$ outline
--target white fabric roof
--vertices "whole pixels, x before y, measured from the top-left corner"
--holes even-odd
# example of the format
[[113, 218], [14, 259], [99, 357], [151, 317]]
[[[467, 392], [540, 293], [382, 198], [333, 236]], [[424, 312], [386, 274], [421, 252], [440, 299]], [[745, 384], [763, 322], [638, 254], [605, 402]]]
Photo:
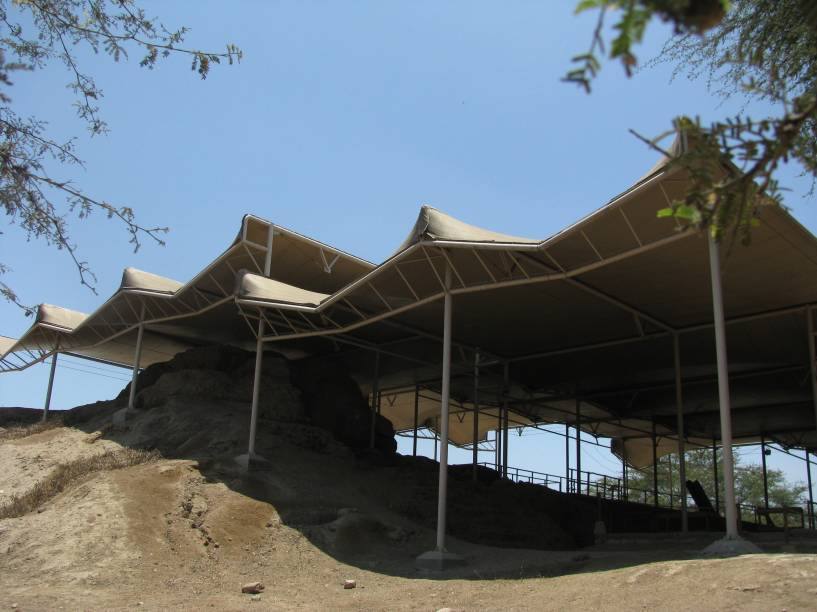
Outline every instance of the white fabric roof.
[[411, 245], [419, 242], [432, 240], [485, 243], [538, 244], [540, 240], [517, 237], [478, 227], [464, 222], [428, 205], [423, 205], [421, 209], [416, 222], [410, 234], [398, 249], [397, 252], [403, 251]]
[[310, 291], [269, 278], [249, 273], [245, 271], [239, 275], [238, 294], [241, 297], [254, 300], [263, 300], [285, 304], [317, 307], [321, 302], [330, 296], [326, 294]]
[[[372, 349], [389, 356], [381, 366], [381, 375], [402, 386], [439, 375], [442, 279], [446, 265], [453, 269], [455, 376], [462, 383], [455, 400], [467, 408], [470, 404], [467, 379], [476, 346], [490, 359], [485, 373], [498, 377], [504, 360], [511, 364], [512, 411], [535, 423], [574, 423], [573, 397], [581, 396], [581, 427], [588, 432], [627, 440], [629, 460], [642, 465], [654, 421], [662, 453], [676, 432], [671, 336], [680, 335], [688, 435], [695, 440], [710, 440], [718, 434], [706, 241], [681, 222], [658, 218], [656, 212], [684, 194], [687, 178], [665, 158], [634, 186], [593, 213], [545, 240], [514, 237], [474, 226], [424, 206], [408, 238], [394, 255], [378, 266], [248, 214], [230, 247], [186, 284], [132, 269], [126, 270], [119, 290], [90, 316], [44, 305], [34, 326], [2, 354], [33, 364], [27, 350], [44, 359], [59, 341], [62, 350], [130, 364], [139, 309], [146, 308], [146, 351], [143, 365], [163, 360], [193, 345], [221, 342], [252, 349], [256, 338], [242, 317], [264, 309], [267, 347], [291, 354], [324, 356], [352, 346], [341, 354], [348, 368], [365, 389], [372, 370]], [[736, 438], [749, 439], [762, 433], [793, 444], [817, 448], [814, 410], [805, 377], [809, 375], [804, 310], [817, 302], [817, 240], [783, 209], [764, 206], [750, 246], [736, 245], [725, 259], [723, 272]], [[270, 279], [261, 275], [269, 230], [274, 232]], [[399, 428], [413, 412], [400, 401], [390, 414]], [[300, 311], [297, 317], [286, 317], [286, 310]], [[4, 360], [3, 369], [21, 369]]]

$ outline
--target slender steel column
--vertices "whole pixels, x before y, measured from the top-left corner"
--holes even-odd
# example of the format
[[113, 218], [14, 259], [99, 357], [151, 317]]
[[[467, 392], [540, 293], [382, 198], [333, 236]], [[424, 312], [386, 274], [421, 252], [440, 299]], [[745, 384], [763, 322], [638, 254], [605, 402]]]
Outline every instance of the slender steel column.
[[576, 464], [576, 493], [581, 494], [581, 431], [580, 427], [581, 417], [581, 403], [578, 396], [575, 401], [576, 421], [575, 419], [576, 440], [575, 444]]
[[249, 433], [248, 454], [248, 461], [256, 455], [255, 449], [257, 429], [258, 409], [260, 397], [260, 387], [262, 375], [264, 345], [263, 347], [264, 321], [260, 315], [257, 330], [256, 354], [255, 359], [251, 409], [250, 429]]
[[817, 368], [817, 356], [815, 355], [814, 334], [814, 328], [812, 308], [808, 307], [806, 310], [808, 335], [808, 343], [810, 363], [810, 372], [812, 387], [812, 392], [813, 406], [815, 413], [815, 423], [817, 427], [817, 371], [814, 369]]
[[714, 500], [716, 513], [720, 513], [719, 475], [718, 474], [718, 457], [716, 441], [713, 437], [712, 453], [713, 455], [713, 465], [714, 487]]
[[[258, 413], [261, 380], [263, 373], [263, 354], [264, 350], [263, 339], [265, 327], [262, 312], [259, 310], [259, 317], [256, 340], [256, 352], [251, 407], [250, 427], [248, 449], [248, 465], [255, 455]], [[274, 234], [273, 226], [269, 225], [267, 232], [267, 239], [264, 266], [264, 276], [269, 277], [271, 273], [272, 253]]]
[[658, 468], [657, 445], [656, 426], [654, 418], [652, 414], [652, 446], [653, 468], [653, 490], [654, 506], [659, 507], [658, 482]]
[[708, 233], [710, 270], [713, 301], [713, 314], [715, 334], [718, 381], [721, 439], [724, 468], [724, 483], [726, 538], [739, 538], [734, 486], [734, 465], [732, 451], [732, 432], [727, 349], [720, 266], [719, 246], [710, 233]]
[[375, 448], [376, 427], [378, 408], [379, 384], [379, 374], [380, 352], [376, 350], [375, 354], [374, 371], [373, 376], [371, 396], [371, 412], [370, 435], [370, 450]]
[[568, 423], [566, 421], [565, 426], [565, 491], [566, 493], [570, 492], [571, 488], [570, 481], [570, 428]]
[[[813, 312], [810, 305], [806, 310], [808, 342], [810, 365], [809, 369], [812, 387], [812, 400], [815, 413], [815, 422], [817, 425], [817, 357], [815, 354]], [[806, 456], [807, 472], [809, 492], [809, 513], [811, 528], [817, 530], [817, 522], [814, 511], [811, 475], [810, 453], [806, 449]]]
[[473, 481], [477, 483], [478, 477], [478, 466], [479, 420], [479, 360], [480, 356], [478, 348], [475, 354], [474, 369], [473, 425], [473, 450], [472, 454], [473, 474]]
[[503, 370], [503, 407], [502, 411], [504, 415], [503, 418], [503, 443], [502, 447], [503, 455], [503, 461], [502, 472], [503, 478], [508, 478], [509, 435], [509, 420], [508, 395], [510, 391], [509, 370], [509, 362], [505, 360]]
[[502, 393], [500, 392], [497, 405], [497, 428], [495, 434], [496, 467], [497, 472], [501, 477], [502, 461], [502, 432], [503, 424]]
[[767, 511], [769, 507], [769, 498], [768, 487], [767, 470], [766, 453], [767, 455], [765, 439], [762, 435], [761, 438], [761, 444], [762, 466], [762, 473], [764, 493], [764, 506]]
[[626, 438], [622, 438], [622, 472], [623, 494], [623, 499], [628, 502], [628, 488], [629, 484], [628, 479], [627, 456], [626, 449]]
[[[495, 451], [495, 469], [498, 474], [500, 470], [500, 462], [501, 444], [500, 433], [501, 425], [494, 431]], [[501, 423], [501, 409], [499, 410], [500, 418]]]
[[[129, 392], [128, 410], [133, 410], [135, 400], [137, 379], [140, 367], [144, 329], [144, 325], [141, 321], [138, 326], [137, 337], [131, 384]], [[144, 320], [144, 302], [142, 308], [141, 320]]]
[[[53, 386], [58, 355], [58, 351], [54, 351], [52, 357], [45, 401], [42, 417], [43, 423], [47, 420], [51, 402]], [[59, 342], [57, 345], [57, 350], [59, 347]]]
[[445, 551], [447, 500], [448, 452], [449, 428], [450, 370], [451, 358], [452, 314], [451, 276], [452, 272], [450, 266], [446, 266], [443, 327], [443, 347], [441, 392], [440, 455], [438, 501], [437, 532], [436, 549], [441, 552]]
[[681, 523], [681, 529], [685, 534], [688, 530], [688, 516], [686, 482], [685, 459], [685, 434], [683, 400], [682, 375], [680, 353], [680, 341], [679, 336], [676, 332], [673, 337], [675, 380], [676, 400], [678, 444], [680, 493]]
[[807, 472], [808, 495], [809, 509], [808, 513], [810, 528], [813, 529], [817, 528], [817, 524], [815, 524], [815, 519], [813, 495], [810, 453], [806, 449], [805, 453]]
[[412, 456], [417, 457], [417, 442], [419, 407], [419, 386], [417, 383], [415, 386], [414, 404], [413, 441]]

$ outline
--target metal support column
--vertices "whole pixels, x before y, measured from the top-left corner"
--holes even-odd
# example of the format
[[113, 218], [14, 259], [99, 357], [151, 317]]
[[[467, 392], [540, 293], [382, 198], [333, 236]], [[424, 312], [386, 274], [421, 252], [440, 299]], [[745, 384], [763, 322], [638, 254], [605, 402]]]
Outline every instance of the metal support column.
[[375, 446], [376, 428], [378, 408], [379, 384], [379, 374], [380, 352], [376, 350], [375, 355], [374, 367], [371, 396], [371, 412], [370, 435], [369, 448], [374, 450]]
[[[807, 322], [808, 344], [810, 364], [809, 368], [812, 387], [812, 400], [815, 413], [815, 424], [817, 424], [817, 357], [815, 354], [813, 312], [811, 306], [806, 309]], [[812, 529], [817, 529], [817, 517], [815, 517], [813, 500], [809, 452], [806, 450], [807, 471], [809, 490], [809, 509], [812, 525]]]
[[810, 453], [806, 449], [805, 453], [807, 472], [808, 498], [809, 508], [808, 507], [809, 524], [811, 529], [817, 529], [817, 522], [815, 522], [815, 518], [812, 483]]
[[718, 459], [717, 444], [715, 439], [713, 439], [712, 451], [713, 459], [713, 472], [714, 492], [715, 510], [717, 514], [720, 514], [720, 495], [719, 491], [720, 487], [718, 469]]
[[581, 431], [580, 427], [581, 413], [581, 403], [578, 396], [575, 401], [576, 418], [575, 422], [576, 438], [576, 446], [575, 450], [576, 458], [576, 493], [581, 494]]
[[258, 409], [260, 397], [260, 388], [263, 366], [263, 350], [264, 320], [261, 315], [258, 322], [254, 376], [253, 382], [252, 395], [250, 427], [248, 449], [248, 466], [250, 462], [256, 454], [255, 449], [257, 429]]
[[443, 342], [440, 429], [440, 452], [437, 527], [436, 549], [439, 553], [445, 551], [447, 501], [447, 495], [449, 419], [450, 379], [452, 323], [452, 295], [450, 291], [452, 271], [450, 266], [446, 266], [443, 327]]
[[[250, 428], [248, 448], [247, 467], [256, 455], [255, 450], [256, 442], [257, 426], [261, 379], [263, 374], [263, 338], [265, 329], [263, 316], [259, 316], [257, 332], [256, 353], [252, 395]], [[269, 225], [267, 232], [267, 239], [264, 266], [264, 276], [269, 278], [271, 271], [272, 253], [274, 234], [273, 226]]]
[[[53, 386], [58, 355], [58, 350], [53, 353], [52, 357], [45, 401], [42, 417], [43, 423], [47, 420], [51, 402]], [[59, 343], [57, 343], [57, 349], [59, 348]]]
[[657, 444], [656, 426], [654, 416], [653, 414], [651, 418], [652, 424], [652, 447], [653, 469], [653, 492], [654, 506], [659, 507], [658, 480], [658, 467]]
[[474, 393], [472, 405], [473, 405], [473, 448], [472, 455], [473, 477], [474, 482], [478, 482], [479, 440], [479, 414], [480, 410], [479, 405], [479, 361], [480, 355], [478, 349], [475, 354], [474, 369]]
[[719, 246], [708, 231], [710, 272], [712, 290], [718, 381], [721, 440], [724, 468], [724, 491], [726, 534], [727, 539], [739, 538], [734, 486], [734, 465], [732, 451], [732, 430], [727, 349], [721, 280]]
[[509, 376], [509, 362], [505, 361], [503, 369], [503, 406], [502, 410], [503, 414], [503, 439], [502, 450], [503, 454], [502, 469], [502, 474], [503, 478], [508, 478], [509, 434], [509, 422], [508, 395], [510, 391]]
[[813, 318], [813, 312], [811, 306], [806, 309], [807, 320], [808, 342], [810, 365], [810, 374], [812, 386], [812, 393], [813, 407], [815, 414], [815, 425], [817, 428], [817, 355], [815, 354], [814, 335], [815, 337]]
[[[767, 468], [767, 464], [766, 460], [767, 452], [765, 441], [765, 437], [761, 436], [761, 444], [762, 466], [762, 473], [764, 496], [764, 507], [768, 512], [769, 506], [769, 494], [768, 489]], [[768, 514], [767, 519], [768, 521]]]
[[145, 307], [143, 302], [141, 311], [140, 322], [138, 326], [137, 337], [132, 375], [132, 379], [129, 392], [128, 410], [133, 410], [135, 401], [137, 377], [139, 373], [141, 357], [144, 328], [144, 323], [141, 322], [144, 318]]
[[622, 498], [626, 501], [628, 501], [628, 488], [629, 484], [628, 471], [627, 461], [626, 444], [626, 438], [621, 438], [622, 446], [622, 486], [623, 484]]
[[500, 392], [498, 400], [497, 415], [497, 424], [498, 426], [495, 432], [495, 440], [496, 468], [497, 472], [501, 477], [502, 471], [502, 432], [503, 424], [502, 393]]
[[675, 381], [677, 422], [679, 467], [679, 483], [681, 518], [681, 531], [685, 533], [688, 531], [688, 516], [686, 482], [685, 455], [685, 434], [683, 400], [682, 375], [680, 353], [680, 342], [678, 334], [674, 333], [673, 338]]
[[494, 455], [495, 455], [494, 459], [495, 471], [499, 474], [500, 468], [500, 455], [501, 449], [500, 430], [499, 426], [494, 432], [494, 440], [495, 444]]
[[571, 489], [570, 482], [570, 428], [568, 423], [566, 421], [565, 426], [565, 492], [569, 493]]
[[415, 384], [414, 407], [413, 435], [412, 457], [417, 457], [417, 442], [418, 438], [417, 435], [418, 431], [419, 405], [419, 385]]

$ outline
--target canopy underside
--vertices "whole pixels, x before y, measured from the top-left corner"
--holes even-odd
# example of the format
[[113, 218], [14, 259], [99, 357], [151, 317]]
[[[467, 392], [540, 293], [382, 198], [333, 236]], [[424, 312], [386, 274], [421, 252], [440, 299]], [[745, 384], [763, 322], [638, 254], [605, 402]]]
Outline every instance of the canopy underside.
[[[451, 268], [453, 305], [452, 412], [449, 422], [450, 442], [463, 446], [474, 443], [474, 364], [479, 352], [477, 444], [498, 427], [499, 409], [506, 401], [516, 425], [567, 423], [593, 435], [615, 438], [613, 449], [637, 468], [651, 463], [654, 431], [659, 455], [675, 451], [678, 432], [674, 340], [678, 339], [685, 435], [691, 448], [708, 446], [720, 437], [707, 239], [675, 219], [658, 218], [656, 212], [684, 194], [688, 178], [665, 160], [633, 187], [587, 217], [543, 241], [513, 237], [468, 225], [428, 206], [423, 208], [409, 237], [395, 254], [378, 266], [253, 216], [244, 217], [239, 234], [224, 253], [186, 284], [132, 269], [126, 270], [119, 290], [90, 316], [43, 305], [35, 323], [18, 341], [0, 341], [3, 370], [23, 369], [59, 350], [131, 366], [138, 324], [146, 328], [142, 365], [163, 361], [190, 347], [219, 342], [253, 350], [259, 322], [263, 322], [265, 348], [292, 356], [335, 360], [354, 376], [366, 395], [372, 391], [377, 352], [382, 413], [401, 431], [414, 428], [415, 389], [419, 384], [418, 425], [437, 430], [445, 269]], [[767, 205], [761, 211], [749, 245], [733, 244], [724, 251], [722, 272], [735, 440], [765, 439], [817, 451], [809, 349], [811, 306], [817, 303], [817, 240], [784, 209]], [[262, 274], [271, 241], [270, 274]]]

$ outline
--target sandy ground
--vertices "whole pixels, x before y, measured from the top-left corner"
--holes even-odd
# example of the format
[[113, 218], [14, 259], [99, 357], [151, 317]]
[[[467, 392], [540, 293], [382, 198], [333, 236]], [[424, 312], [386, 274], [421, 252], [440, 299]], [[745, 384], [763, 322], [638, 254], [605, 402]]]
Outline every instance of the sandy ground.
[[[352, 488], [340, 476], [345, 459], [284, 447], [266, 471], [246, 477], [230, 466], [213, 467], [190, 460], [166, 460], [92, 475], [46, 503], [40, 510], [19, 518], [0, 520], [0, 609], [35, 610], [201, 609], [234, 610], [492, 610], [613, 610], [632, 609], [693, 610], [817, 610], [817, 555], [781, 552], [726, 559], [696, 559], [701, 539], [665, 544], [613, 544], [574, 552], [501, 549], [450, 541], [450, 548], [466, 555], [469, 565], [455, 573], [437, 577], [414, 570], [414, 555], [432, 546], [433, 533], [401, 520], [367, 501], [367, 490], [378, 485], [375, 471], [364, 473]], [[62, 460], [118, 446], [116, 442], [77, 429], [60, 428], [0, 444], [0, 488], [5, 496], [25, 490]], [[337, 482], [336, 491], [324, 485], [308, 503], [308, 475], [322, 472], [323, 484]], [[267, 588], [258, 599], [240, 593], [242, 583], [261, 580]], [[766, 542], [766, 550], [799, 550], [779, 542]], [[359, 511], [337, 510], [338, 504], [354, 500]], [[342, 589], [345, 578], [357, 580], [356, 589]], [[318, 503], [326, 496], [326, 510]]]

